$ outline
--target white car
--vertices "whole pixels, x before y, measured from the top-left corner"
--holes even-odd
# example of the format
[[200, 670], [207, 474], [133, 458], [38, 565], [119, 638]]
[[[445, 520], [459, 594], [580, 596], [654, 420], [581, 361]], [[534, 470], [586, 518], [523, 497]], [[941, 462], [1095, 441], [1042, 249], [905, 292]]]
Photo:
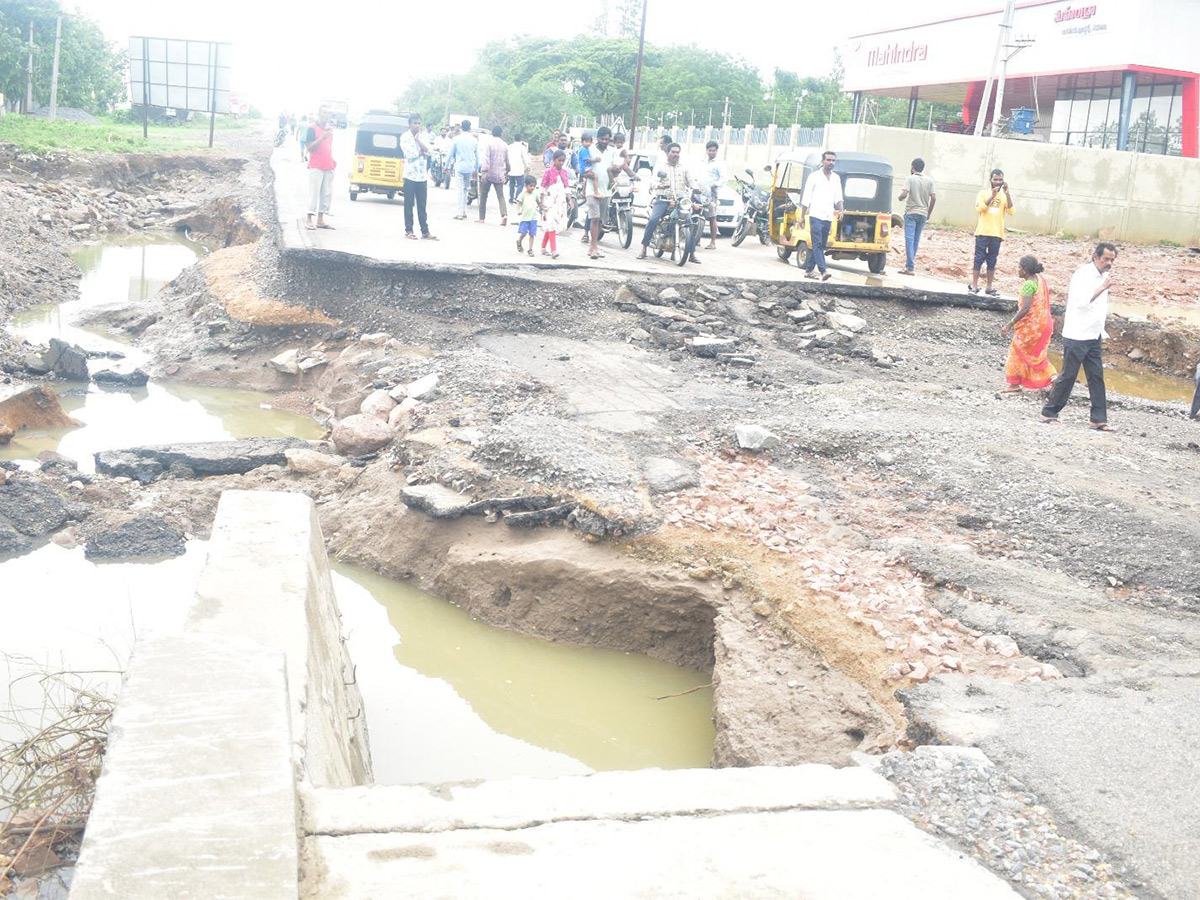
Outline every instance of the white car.
[[[635, 221], [646, 221], [654, 190], [652, 168], [649, 155], [637, 152], [629, 154], [630, 166], [635, 174], [633, 200], [633, 212]], [[726, 185], [721, 185], [718, 190], [718, 205], [717, 218], [718, 230], [725, 235], [732, 234], [738, 217], [742, 214], [743, 203], [739, 193]]]

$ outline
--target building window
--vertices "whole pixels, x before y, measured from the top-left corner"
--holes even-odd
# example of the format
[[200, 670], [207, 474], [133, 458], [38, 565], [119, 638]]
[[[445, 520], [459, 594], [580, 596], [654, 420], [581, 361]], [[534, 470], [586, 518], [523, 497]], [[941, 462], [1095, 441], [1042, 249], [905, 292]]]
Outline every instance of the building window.
[[[1121, 72], [1105, 72], [1061, 77], [1058, 84], [1050, 134], [1051, 142], [1108, 149], [1116, 149], [1120, 110]], [[1129, 149], [1139, 152], [1174, 155], [1182, 154], [1182, 85], [1178, 79], [1161, 75], [1139, 74], [1130, 123]]]

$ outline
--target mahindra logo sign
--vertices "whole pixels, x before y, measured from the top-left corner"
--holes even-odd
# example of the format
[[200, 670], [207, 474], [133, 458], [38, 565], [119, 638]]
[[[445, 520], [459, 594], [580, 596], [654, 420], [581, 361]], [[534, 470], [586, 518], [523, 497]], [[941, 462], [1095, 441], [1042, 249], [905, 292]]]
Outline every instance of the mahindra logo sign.
[[867, 66], [871, 67], [891, 65], [910, 62], [917, 62], [926, 60], [928, 56], [928, 44], [917, 44], [915, 41], [906, 46], [899, 43], [895, 43], [870, 50], [867, 55]]
[[1068, 6], [1056, 12], [1054, 22], [1059, 23], [1079, 19], [1091, 19], [1096, 13], [1097, 7], [1093, 5], [1081, 7], [1074, 7]]

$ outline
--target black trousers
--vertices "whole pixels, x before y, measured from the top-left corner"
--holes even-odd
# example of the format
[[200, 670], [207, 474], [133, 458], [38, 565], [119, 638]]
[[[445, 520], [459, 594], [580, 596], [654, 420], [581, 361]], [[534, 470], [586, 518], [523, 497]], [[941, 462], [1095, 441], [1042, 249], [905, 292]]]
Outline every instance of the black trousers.
[[415, 203], [422, 235], [429, 235], [426, 204], [427, 200], [428, 183], [424, 181], [414, 181], [405, 179], [403, 188], [404, 200], [404, 217], [406, 234], [413, 233], [414, 218], [413, 209]]
[[1079, 340], [1063, 338], [1063, 370], [1055, 383], [1050, 396], [1042, 411], [1043, 417], [1056, 418], [1067, 403], [1076, 381], [1080, 367], [1084, 369], [1091, 404], [1090, 421], [1097, 424], [1106, 423], [1106, 396], [1103, 371], [1101, 339]]

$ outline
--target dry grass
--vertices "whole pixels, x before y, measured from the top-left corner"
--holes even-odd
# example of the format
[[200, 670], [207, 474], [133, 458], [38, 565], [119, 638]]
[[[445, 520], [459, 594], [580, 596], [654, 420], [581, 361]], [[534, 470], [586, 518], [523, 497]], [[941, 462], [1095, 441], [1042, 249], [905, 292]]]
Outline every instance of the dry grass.
[[107, 741], [114, 700], [86, 683], [82, 674], [63, 672], [48, 673], [39, 671], [18, 678], [10, 684], [10, 697], [35, 689], [41, 704], [0, 710], [0, 732], [16, 738], [0, 744], [0, 894], [5, 893], [13, 877], [34, 876], [76, 857], [93, 800]]

